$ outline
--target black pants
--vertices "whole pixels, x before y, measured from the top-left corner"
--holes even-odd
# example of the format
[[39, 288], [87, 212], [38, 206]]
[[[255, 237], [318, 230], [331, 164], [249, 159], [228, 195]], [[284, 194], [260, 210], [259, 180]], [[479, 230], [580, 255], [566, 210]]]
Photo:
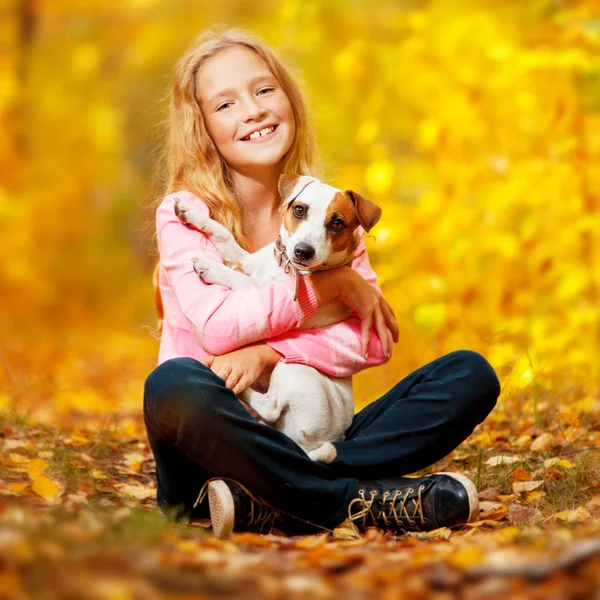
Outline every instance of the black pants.
[[457, 351], [442, 357], [419, 369], [401, 381], [386, 394], [356, 414], [343, 442], [336, 442], [337, 458], [330, 464], [313, 462], [295, 442], [271, 426], [257, 422], [218, 376], [198, 361], [188, 358], [177, 358], [160, 364], [145, 381], [144, 414], [148, 437], [156, 461], [157, 501], [163, 508], [179, 506], [178, 514], [190, 514], [194, 517], [208, 516], [207, 506], [191, 509], [204, 482], [213, 477], [231, 478], [243, 484], [257, 496], [281, 511], [327, 528], [333, 528], [346, 519], [348, 503], [357, 496], [358, 482], [406, 475], [431, 465], [455, 449], [492, 410], [501, 390], [495, 371], [481, 355], [470, 351]]

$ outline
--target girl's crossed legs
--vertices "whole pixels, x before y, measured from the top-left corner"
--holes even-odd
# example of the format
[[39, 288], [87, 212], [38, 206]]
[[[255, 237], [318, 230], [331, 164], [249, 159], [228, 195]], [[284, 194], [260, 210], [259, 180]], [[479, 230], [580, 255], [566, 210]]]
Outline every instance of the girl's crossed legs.
[[190, 358], [171, 359], [158, 366], [145, 381], [144, 414], [148, 437], [156, 461], [157, 501], [164, 508], [173, 507], [174, 516], [209, 517], [206, 502], [193, 509], [203, 483], [214, 477], [235, 480], [275, 509], [319, 526], [333, 529], [347, 518], [349, 502], [358, 497], [362, 481], [396, 478], [424, 468], [441, 459], [459, 445], [492, 410], [500, 392], [500, 385], [493, 369], [481, 355], [470, 351], [457, 351], [437, 359], [404, 378], [386, 394], [356, 414], [343, 442], [335, 442], [337, 457], [331, 464], [315, 463], [289, 438], [269, 425], [257, 422], [220, 378], [200, 362]]

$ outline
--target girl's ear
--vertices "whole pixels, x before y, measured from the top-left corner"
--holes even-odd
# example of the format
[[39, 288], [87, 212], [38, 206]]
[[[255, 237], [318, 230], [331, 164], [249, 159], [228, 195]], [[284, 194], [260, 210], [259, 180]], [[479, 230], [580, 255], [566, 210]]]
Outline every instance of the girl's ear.
[[345, 191], [350, 197], [354, 205], [357, 219], [362, 227], [367, 233], [378, 222], [381, 216], [382, 212], [381, 208], [371, 201], [365, 198], [359, 194], [350, 190]]
[[282, 207], [286, 206], [296, 198], [303, 190], [309, 184], [318, 180], [316, 178], [308, 176], [300, 176], [296, 174], [285, 174], [280, 176], [278, 187], [280, 195], [282, 199]]

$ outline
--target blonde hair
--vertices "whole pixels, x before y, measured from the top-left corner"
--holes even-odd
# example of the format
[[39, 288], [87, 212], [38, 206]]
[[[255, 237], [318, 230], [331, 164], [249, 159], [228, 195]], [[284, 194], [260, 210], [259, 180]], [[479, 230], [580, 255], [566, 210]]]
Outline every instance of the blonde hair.
[[[191, 49], [177, 62], [170, 92], [169, 115], [166, 124], [167, 132], [163, 153], [165, 169], [164, 195], [183, 189], [190, 191], [202, 199], [210, 209], [212, 218], [230, 230], [240, 245], [247, 249], [247, 243], [244, 232], [241, 207], [237, 199], [229, 167], [218, 151], [207, 130], [197, 92], [197, 72], [207, 60], [230, 48], [240, 46], [250, 49], [263, 59], [289, 99], [295, 121], [295, 135], [290, 148], [284, 157], [282, 174], [311, 175], [315, 155], [315, 146], [305, 104], [300, 91], [292, 76], [272, 49], [245, 31], [231, 29], [223, 31], [209, 30], [202, 33], [195, 41]], [[153, 277], [156, 294], [159, 319], [163, 318], [158, 286], [158, 264]]]

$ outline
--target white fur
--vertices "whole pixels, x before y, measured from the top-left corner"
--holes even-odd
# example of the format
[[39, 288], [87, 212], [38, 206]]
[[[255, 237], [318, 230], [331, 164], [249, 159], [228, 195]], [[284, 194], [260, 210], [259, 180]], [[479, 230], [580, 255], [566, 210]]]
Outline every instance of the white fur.
[[[329, 377], [310, 366], [280, 362], [273, 370], [266, 392], [261, 394], [259, 382], [239, 396], [260, 415], [263, 421], [271, 424], [294, 440], [314, 460], [327, 463], [334, 461], [336, 454], [332, 441], [341, 441], [353, 418], [354, 409], [351, 377], [339, 378]], [[241, 264], [244, 274], [219, 263], [203, 259], [194, 259], [194, 267], [204, 282], [225, 285], [235, 290], [254, 288], [290, 277], [278, 266], [274, 256], [274, 243], [253, 254], [244, 251], [226, 228], [200, 213], [183, 200], [176, 200], [176, 211], [181, 220], [206, 234], [225, 259]], [[283, 224], [280, 233], [288, 255], [293, 255], [295, 245], [300, 242], [309, 243], [315, 248], [314, 263], [335, 266], [343, 257], [335, 257], [326, 241], [324, 219], [328, 206], [338, 190], [311, 178], [299, 177], [293, 192], [288, 197], [288, 202], [298, 197], [309, 207], [308, 219], [290, 236]], [[322, 321], [312, 320], [310, 326], [315, 327], [329, 324], [326, 316]]]

